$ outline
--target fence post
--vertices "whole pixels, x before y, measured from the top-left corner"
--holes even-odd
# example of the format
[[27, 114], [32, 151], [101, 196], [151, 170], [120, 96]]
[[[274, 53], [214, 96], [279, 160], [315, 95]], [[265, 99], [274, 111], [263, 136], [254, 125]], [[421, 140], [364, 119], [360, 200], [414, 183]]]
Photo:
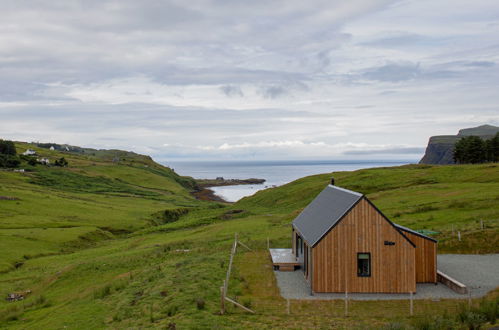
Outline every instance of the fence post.
[[290, 315], [290, 301], [291, 300], [287, 299], [287, 314]]
[[269, 237], [267, 237], [267, 249], [270, 249], [270, 244]]
[[472, 288], [470, 286], [468, 289], [468, 304], [470, 308], [472, 305], [472, 297], [471, 292]]
[[458, 231], [458, 241], [461, 241], [461, 233], [462, 232]]
[[349, 310], [349, 304], [348, 291], [346, 291], [345, 294], [345, 316], [348, 316]]
[[480, 220], [481, 228], [482, 231], [484, 229], [484, 225], [483, 220]]
[[224, 285], [220, 287], [221, 297], [221, 309], [220, 311], [221, 315], [224, 315], [225, 311], [225, 280], [224, 281]]
[[410, 315], [412, 316], [414, 311], [413, 310], [413, 292], [410, 292]]

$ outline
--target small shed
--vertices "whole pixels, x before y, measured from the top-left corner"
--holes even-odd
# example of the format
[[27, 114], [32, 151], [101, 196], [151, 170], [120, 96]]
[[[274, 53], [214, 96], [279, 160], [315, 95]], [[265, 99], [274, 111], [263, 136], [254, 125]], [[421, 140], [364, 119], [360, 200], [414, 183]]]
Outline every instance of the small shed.
[[334, 186], [334, 179], [292, 222], [292, 254], [310, 285], [312, 292], [343, 292], [374, 293], [403, 293], [416, 292], [416, 282], [437, 283], [437, 266], [436, 262], [437, 240], [405, 227], [393, 223], [363, 194]]

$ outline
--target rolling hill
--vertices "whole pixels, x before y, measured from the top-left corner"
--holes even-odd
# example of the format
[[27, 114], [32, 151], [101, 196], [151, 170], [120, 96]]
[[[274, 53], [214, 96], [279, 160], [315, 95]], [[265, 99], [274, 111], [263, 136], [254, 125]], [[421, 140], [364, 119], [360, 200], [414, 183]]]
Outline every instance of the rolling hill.
[[[70, 162], [68, 169], [38, 166], [31, 172], [0, 171], [0, 195], [10, 199], [0, 199], [0, 247], [1, 253], [0, 294], [32, 290], [26, 300], [15, 302], [0, 301], [0, 326], [13, 329], [32, 328], [276, 328], [373, 328], [398, 323], [412, 323], [459, 310], [460, 301], [418, 301], [415, 307], [416, 316], [408, 318], [406, 306], [397, 302], [351, 302], [351, 317], [343, 317], [342, 301], [292, 301], [292, 315], [286, 314], [286, 301], [280, 297], [266, 250], [268, 237], [272, 247], [290, 247], [290, 221], [328, 184], [332, 173], [303, 178], [280, 187], [264, 190], [233, 204], [198, 201], [191, 196], [193, 180], [183, 177], [143, 156], [123, 157], [117, 162], [111, 157], [35, 148], [43, 156], [56, 158], [63, 156]], [[440, 252], [481, 253], [499, 252], [499, 164], [448, 166], [413, 165], [334, 173], [337, 185], [364, 193], [393, 221], [412, 228], [436, 230]], [[252, 250], [238, 252], [228, 295], [257, 311], [253, 316], [231, 307], [225, 316], [219, 315], [219, 289], [226, 272], [230, 248], [235, 232]], [[17, 143], [18, 150], [23, 151], [32, 145]], [[457, 229], [463, 234], [460, 242], [454, 234]]]

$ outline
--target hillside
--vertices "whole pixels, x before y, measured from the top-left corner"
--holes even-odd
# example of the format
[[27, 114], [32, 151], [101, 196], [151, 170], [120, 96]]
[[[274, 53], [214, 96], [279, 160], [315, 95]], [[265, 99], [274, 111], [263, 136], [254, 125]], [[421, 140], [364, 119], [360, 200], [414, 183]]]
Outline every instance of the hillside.
[[[37, 157], [50, 159], [52, 164], [59, 157], [65, 157], [69, 163], [69, 167], [57, 167], [41, 165], [24, 167], [25, 172], [15, 172], [11, 170], [0, 170], [0, 250], [10, 252], [0, 254], [0, 272], [8, 271], [28, 260], [37, 256], [63, 253], [94, 244], [97, 241], [105, 240], [146, 227], [163, 223], [165, 219], [158, 217], [156, 213], [171, 209], [196, 207], [201, 204], [189, 194], [195, 184], [192, 179], [179, 176], [170, 169], [157, 164], [149, 157], [127, 152], [115, 151], [102, 151], [98, 154], [93, 155], [44, 149], [25, 143], [16, 143], [18, 155], [29, 148], [37, 152]], [[114, 160], [119, 154], [119, 161]]]
[[454, 164], [453, 155], [453, 150], [455, 143], [465, 136], [478, 136], [484, 139], [490, 139], [499, 131], [499, 127], [488, 125], [483, 125], [473, 128], [461, 129], [457, 135], [448, 135], [434, 136], [430, 137], [424, 156], [420, 161], [421, 164], [438, 164], [442, 165], [449, 164]]
[[[262, 191], [229, 205], [194, 200], [172, 171], [143, 159], [114, 164], [80, 155], [68, 157], [71, 167], [66, 169], [40, 169], [31, 173], [0, 172], [0, 195], [13, 197], [19, 200], [0, 200], [2, 234], [4, 273], [0, 274], [0, 295], [29, 289], [33, 292], [25, 301], [12, 303], [0, 300], [0, 327], [19, 328], [258, 328], [309, 328], [380, 327], [388, 323], [418, 322], [426, 317], [459, 310], [460, 301], [418, 301], [415, 306], [416, 317], [407, 318], [407, 307], [397, 302], [351, 302], [351, 317], [343, 317], [342, 301], [292, 301], [292, 315], [286, 314], [286, 301], [280, 298], [266, 250], [268, 237], [272, 247], [290, 247], [290, 222], [329, 182], [331, 173], [303, 178], [283, 186]], [[337, 185], [366, 194], [391, 220], [415, 229], [437, 230], [440, 252], [483, 253], [498, 252], [499, 240], [499, 164], [482, 165], [437, 166], [415, 165], [334, 173]], [[226, 272], [229, 252], [235, 232], [253, 251], [240, 250], [236, 257], [229, 295], [255, 310], [257, 315], [250, 315], [231, 307], [227, 315], [219, 316], [219, 289]], [[458, 241], [453, 229], [462, 231], [462, 240]]]

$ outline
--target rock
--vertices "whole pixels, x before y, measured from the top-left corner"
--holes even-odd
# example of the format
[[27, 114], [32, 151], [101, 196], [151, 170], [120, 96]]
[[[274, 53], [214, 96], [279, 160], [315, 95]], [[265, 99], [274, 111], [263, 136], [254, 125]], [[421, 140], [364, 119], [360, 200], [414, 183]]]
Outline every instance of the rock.
[[448, 135], [434, 136], [430, 137], [428, 145], [426, 149], [425, 154], [419, 163], [422, 164], [435, 164], [437, 165], [454, 164], [453, 155], [453, 151], [455, 143], [465, 136], [478, 136], [484, 139], [490, 139], [499, 131], [499, 127], [488, 125], [484, 125], [472, 128], [462, 129], [456, 135]]

